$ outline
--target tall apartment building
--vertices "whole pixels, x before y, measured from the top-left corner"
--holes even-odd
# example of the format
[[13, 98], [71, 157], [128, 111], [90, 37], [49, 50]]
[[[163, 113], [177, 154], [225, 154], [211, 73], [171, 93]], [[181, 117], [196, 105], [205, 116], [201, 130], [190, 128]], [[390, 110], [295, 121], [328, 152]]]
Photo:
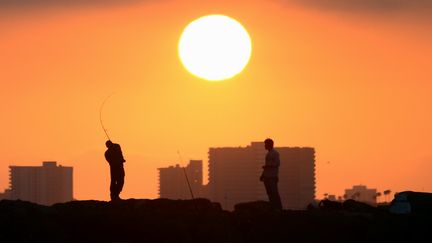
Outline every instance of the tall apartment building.
[[376, 197], [377, 193], [377, 189], [370, 189], [363, 185], [354, 185], [352, 189], [346, 189], [345, 192], [345, 196], [343, 196], [347, 199], [354, 199], [354, 200], [370, 204], [371, 205], [376, 205], [377, 203]]
[[176, 199], [191, 199], [191, 194], [186, 180], [185, 171], [194, 195], [194, 197], [201, 197], [203, 188], [203, 164], [202, 160], [190, 160], [189, 164], [185, 167], [181, 167], [177, 164], [176, 166], [172, 166], [165, 168], [159, 168], [159, 198]]
[[[244, 147], [235, 147], [209, 148], [209, 182], [208, 187], [210, 199], [220, 203], [224, 209], [232, 210], [235, 204], [243, 202], [262, 200], [268, 200], [263, 183], [259, 180], [265, 160], [266, 151], [263, 142], [252, 142], [250, 146]], [[279, 171], [279, 191], [284, 208], [289, 209], [303, 209], [315, 199], [315, 150], [312, 148], [288, 147], [274, 147], [279, 152], [281, 163]]]
[[71, 167], [57, 166], [57, 162], [43, 162], [42, 166], [10, 166], [10, 197], [14, 200], [18, 199], [32, 202], [44, 205], [50, 205], [57, 203], [71, 201], [73, 198], [73, 168]]

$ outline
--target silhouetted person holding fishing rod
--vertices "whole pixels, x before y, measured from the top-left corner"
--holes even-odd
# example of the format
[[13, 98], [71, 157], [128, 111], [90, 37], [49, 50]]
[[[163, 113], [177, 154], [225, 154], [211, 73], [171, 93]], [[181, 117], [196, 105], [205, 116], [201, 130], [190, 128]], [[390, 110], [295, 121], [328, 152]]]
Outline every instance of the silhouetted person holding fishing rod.
[[262, 167], [263, 171], [260, 179], [264, 184], [269, 200], [273, 208], [278, 210], [282, 210], [282, 205], [280, 197], [278, 190], [278, 177], [280, 162], [279, 154], [274, 148], [274, 144], [273, 140], [269, 138], [265, 140], [265, 149], [268, 151], [265, 158], [265, 165]]
[[109, 140], [106, 143], [107, 150], [105, 153], [105, 157], [108, 162], [110, 166], [110, 172], [111, 178], [110, 191], [111, 201], [117, 201], [121, 200], [119, 196], [123, 188], [124, 182], [125, 173], [123, 165], [124, 161], [125, 163], [120, 145], [116, 144]]

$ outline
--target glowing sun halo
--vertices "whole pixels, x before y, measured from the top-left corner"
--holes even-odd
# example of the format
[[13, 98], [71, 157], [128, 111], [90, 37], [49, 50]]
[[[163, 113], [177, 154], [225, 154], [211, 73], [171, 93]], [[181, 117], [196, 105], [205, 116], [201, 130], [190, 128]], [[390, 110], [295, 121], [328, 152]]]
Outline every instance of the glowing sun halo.
[[184, 30], [180, 38], [178, 49], [180, 60], [188, 71], [194, 75], [210, 81], [217, 81], [231, 78], [242, 71], [249, 61], [251, 55], [252, 47], [251, 40], [247, 31], [239, 22], [229, 17], [222, 15], [209, 15], [197, 19], [190, 23]]

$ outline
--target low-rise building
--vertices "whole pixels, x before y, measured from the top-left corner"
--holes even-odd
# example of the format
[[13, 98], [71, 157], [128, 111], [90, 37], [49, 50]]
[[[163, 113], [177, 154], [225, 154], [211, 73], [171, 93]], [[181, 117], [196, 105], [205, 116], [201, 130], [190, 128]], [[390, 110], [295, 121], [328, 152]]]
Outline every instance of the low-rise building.
[[352, 199], [361, 202], [367, 203], [371, 205], [376, 205], [377, 203], [377, 189], [372, 189], [368, 188], [364, 185], [354, 185], [353, 188], [345, 190], [345, 196], [344, 194], [345, 199]]

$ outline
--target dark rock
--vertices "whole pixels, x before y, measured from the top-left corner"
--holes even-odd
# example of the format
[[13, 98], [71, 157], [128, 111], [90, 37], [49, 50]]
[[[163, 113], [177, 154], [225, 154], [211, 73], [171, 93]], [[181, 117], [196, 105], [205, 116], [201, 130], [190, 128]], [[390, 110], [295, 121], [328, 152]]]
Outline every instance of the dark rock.
[[395, 195], [395, 197], [392, 201], [390, 207], [391, 207], [391, 211], [397, 211], [396, 208], [402, 204], [406, 204], [408, 207], [406, 211], [408, 212], [406, 213], [427, 214], [432, 214], [432, 193], [417, 192], [409, 191], [405, 191], [399, 193]]
[[365, 203], [356, 201], [351, 199], [350, 199], [343, 202], [343, 209], [347, 210], [347, 211], [363, 213], [377, 213], [382, 211], [378, 209], [378, 208]]
[[238, 213], [248, 213], [259, 214], [268, 213], [272, 211], [274, 211], [270, 203], [265, 201], [255, 201], [253, 202], [249, 202], [236, 204], [234, 207], [234, 211]]
[[319, 205], [319, 209], [324, 210], [342, 210], [343, 208], [343, 204], [341, 202], [333, 201], [326, 199], [321, 201], [320, 201]]
[[[99, 201], [74, 201], [55, 205], [48, 207], [21, 201], [0, 201], [0, 226], [1, 242], [201, 242], [341, 242], [402, 241], [410, 242], [423, 241], [429, 234], [429, 218], [421, 215], [403, 215], [383, 214], [360, 203], [353, 201], [345, 202], [342, 210], [282, 211], [274, 211], [268, 203], [263, 201], [237, 204], [234, 212], [223, 211], [220, 206], [205, 199], [187, 200], [178, 200], [158, 199], [154, 200], [138, 199], [130, 199], [112, 203]], [[354, 212], [368, 212], [366, 217]]]

